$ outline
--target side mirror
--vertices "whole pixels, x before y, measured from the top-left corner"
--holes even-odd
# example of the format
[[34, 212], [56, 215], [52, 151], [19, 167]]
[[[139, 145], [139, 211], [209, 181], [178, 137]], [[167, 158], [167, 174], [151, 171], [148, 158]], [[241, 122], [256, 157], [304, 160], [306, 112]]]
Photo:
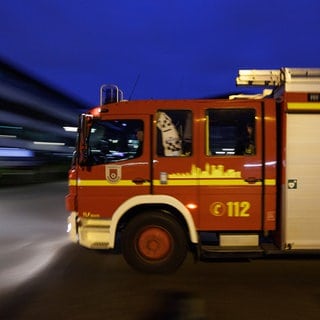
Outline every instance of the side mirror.
[[79, 164], [80, 166], [84, 166], [88, 164], [88, 158], [89, 152], [88, 147], [89, 149], [88, 142], [89, 135], [91, 128], [93, 119], [93, 115], [83, 114], [80, 117], [80, 122], [79, 129], [80, 127], [79, 134], [79, 152], [78, 150], [79, 158]]

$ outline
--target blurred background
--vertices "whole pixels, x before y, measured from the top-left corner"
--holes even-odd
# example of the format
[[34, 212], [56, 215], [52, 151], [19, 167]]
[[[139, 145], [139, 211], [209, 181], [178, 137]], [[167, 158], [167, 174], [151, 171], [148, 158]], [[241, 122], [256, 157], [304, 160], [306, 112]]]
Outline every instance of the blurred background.
[[199, 0], [195, 1], [175, 0], [152, 1], [146, 0], [133, 1], [129, 0], [110, 1], [106, 0], [13, 0], [0, 1], [0, 185], [39, 181], [50, 178], [66, 177], [66, 171], [70, 164], [75, 139], [78, 114], [99, 103], [99, 88], [104, 83], [117, 85], [123, 90], [125, 99], [166, 99], [215, 97], [244, 90], [235, 87], [235, 78], [239, 69], [278, 69], [282, 67], [320, 67], [320, 44], [318, 40], [320, 28], [319, 10], [320, 4], [319, 0], [272, 0], [266, 1], [240, 0]]
[[66, 178], [66, 173], [70, 165], [74, 148], [77, 125], [77, 116], [85, 106], [81, 103], [51, 88], [4, 62], [0, 60], [0, 186], [46, 181], [57, 179]]

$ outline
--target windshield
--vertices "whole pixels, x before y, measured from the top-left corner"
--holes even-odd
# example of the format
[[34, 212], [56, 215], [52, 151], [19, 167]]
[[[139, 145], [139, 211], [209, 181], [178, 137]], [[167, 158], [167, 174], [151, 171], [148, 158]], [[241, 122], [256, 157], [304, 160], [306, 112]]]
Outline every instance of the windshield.
[[143, 140], [143, 121], [139, 119], [135, 120], [118, 120], [94, 121], [91, 128], [89, 138], [89, 160], [92, 165], [99, 164], [122, 161], [138, 157], [142, 154]]

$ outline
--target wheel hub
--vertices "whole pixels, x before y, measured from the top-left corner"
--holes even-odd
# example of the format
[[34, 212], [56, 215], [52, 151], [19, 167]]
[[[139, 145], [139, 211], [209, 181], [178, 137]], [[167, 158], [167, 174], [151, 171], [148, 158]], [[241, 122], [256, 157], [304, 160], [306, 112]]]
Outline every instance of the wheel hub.
[[149, 227], [141, 232], [137, 242], [138, 249], [141, 255], [146, 258], [150, 260], [159, 260], [165, 258], [169, 253], [171, 249], [171, 245], [172, 241], [169, 233], [165, 230], [159, 227]]

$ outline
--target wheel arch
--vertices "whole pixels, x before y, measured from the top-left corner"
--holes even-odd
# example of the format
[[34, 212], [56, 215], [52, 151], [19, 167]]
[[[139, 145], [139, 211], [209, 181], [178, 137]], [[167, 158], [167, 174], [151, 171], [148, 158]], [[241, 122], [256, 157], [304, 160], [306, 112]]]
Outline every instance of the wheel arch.
[[165, 195], [138, 195], [127, 200], [117, 208], [112, 217], [110, 232], [111, 237], [109, 246], [114, 247], [117, 233], [120, 227], [129, 222], [135, 215], [140, 213], [149, 209], [161, 210], [165, 213], [170, 214], [176, 218], [186, 229], [189, 241], [194, 244], [198, 243], [198, 236], [194, 222], [194, 221], [190, 212], [180, 201], [173, 197]]

